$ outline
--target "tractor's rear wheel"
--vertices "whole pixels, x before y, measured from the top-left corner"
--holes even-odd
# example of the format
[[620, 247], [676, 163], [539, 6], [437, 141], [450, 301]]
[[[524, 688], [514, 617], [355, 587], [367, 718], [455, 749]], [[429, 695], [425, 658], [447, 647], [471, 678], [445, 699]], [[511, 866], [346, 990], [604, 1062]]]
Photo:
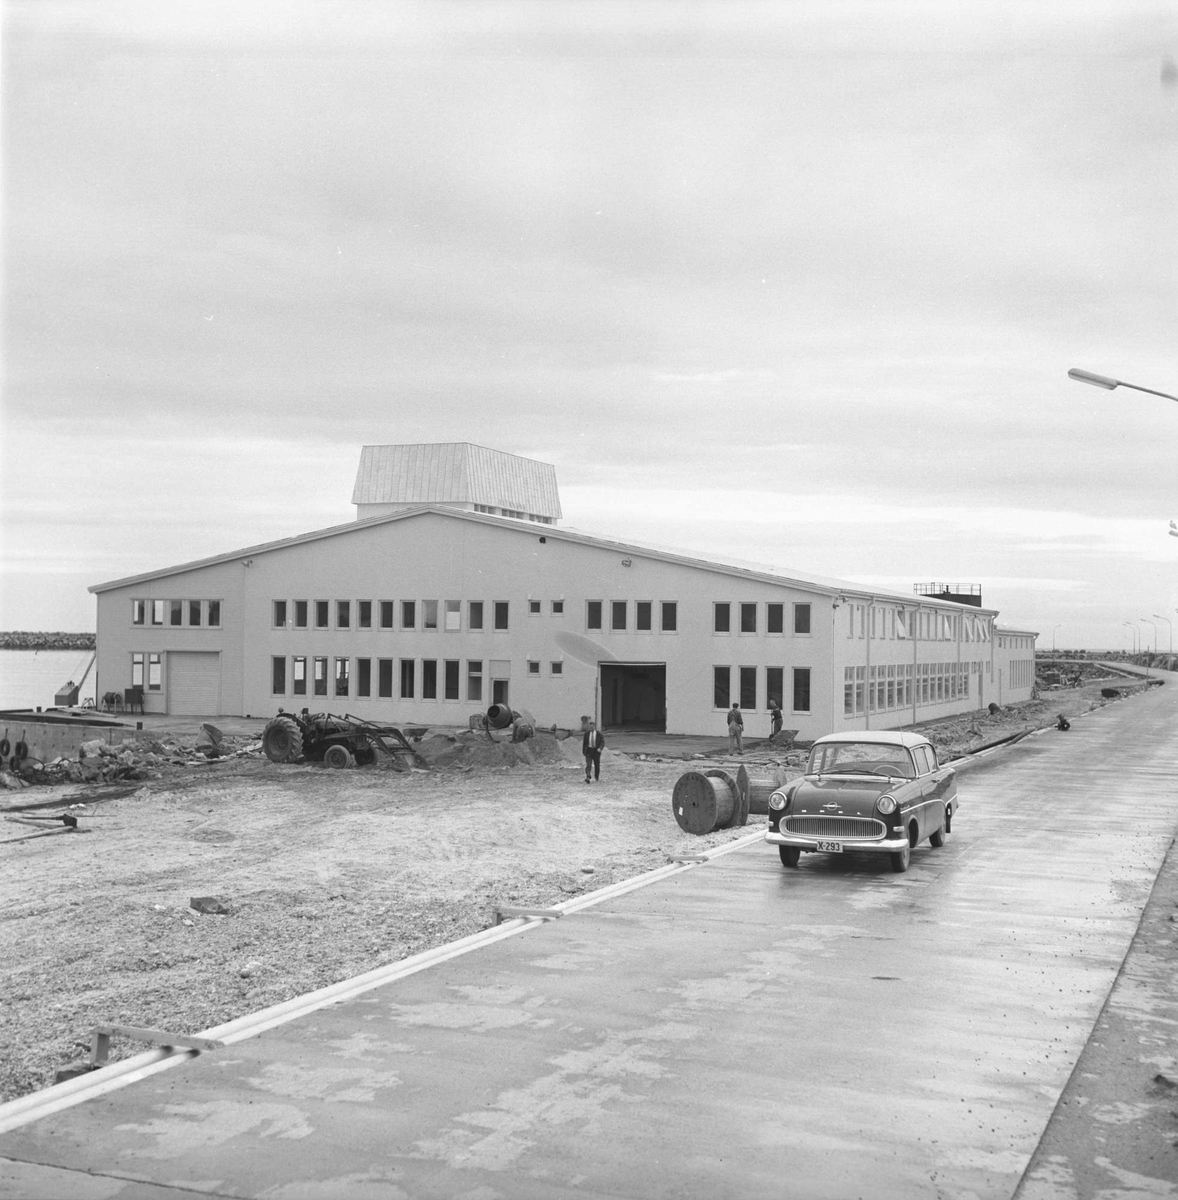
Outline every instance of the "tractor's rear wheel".
[[271, 720], [264, 729], [262, 741], [264, 753], [272, 762], [283, 763], [296, 761], [303, 754], [303, 740], [301, 728], [291, 716], [281, 715]]

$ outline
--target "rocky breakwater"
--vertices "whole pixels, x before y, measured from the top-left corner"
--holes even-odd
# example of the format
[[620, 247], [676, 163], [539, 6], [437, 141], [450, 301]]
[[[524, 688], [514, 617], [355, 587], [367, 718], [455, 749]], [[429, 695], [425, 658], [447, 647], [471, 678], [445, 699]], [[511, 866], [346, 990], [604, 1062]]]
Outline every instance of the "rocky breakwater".
[[92, 633], [80, 633], [29, 631], [0, 631], [0, 649], [35, 650], [94, 650], [96, 645], [96, 635]]

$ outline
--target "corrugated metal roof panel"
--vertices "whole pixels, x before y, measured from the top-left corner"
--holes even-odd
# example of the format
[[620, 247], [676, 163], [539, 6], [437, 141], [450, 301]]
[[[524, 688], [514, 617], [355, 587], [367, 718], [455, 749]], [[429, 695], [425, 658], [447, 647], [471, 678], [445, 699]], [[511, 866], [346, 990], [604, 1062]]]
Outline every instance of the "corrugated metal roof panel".
[[389, 503], [412, 504], [474, 503], [554, 518], [561, 516], [555, 469], [552, 465], [468, 443], [363, 446], [352, 501], [356, 505]]

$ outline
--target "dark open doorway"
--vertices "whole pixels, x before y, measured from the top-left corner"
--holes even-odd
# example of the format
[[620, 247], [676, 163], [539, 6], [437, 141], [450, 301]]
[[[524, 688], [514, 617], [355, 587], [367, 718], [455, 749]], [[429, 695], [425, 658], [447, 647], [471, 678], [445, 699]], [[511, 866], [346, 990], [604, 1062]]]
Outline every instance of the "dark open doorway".
[[666, 732], [666, 666], [662, 663], [628, 664], [610, 663], [601, 665], [601, 726], [660, 732]]

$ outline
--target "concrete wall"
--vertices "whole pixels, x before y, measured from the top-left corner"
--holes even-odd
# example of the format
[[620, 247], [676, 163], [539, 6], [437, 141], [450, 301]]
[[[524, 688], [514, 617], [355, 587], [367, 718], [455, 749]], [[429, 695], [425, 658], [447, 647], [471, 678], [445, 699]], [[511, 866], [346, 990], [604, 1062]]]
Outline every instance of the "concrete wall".
[[[221, 713], [266, 717], [281, 707], [350, 713], [396, 723], [465, 725], [469, 714], [491, 703], [491, 661], [509, 662], [509, 703], [530, 710], [541, 724], [573, 726], [594, 709], [597, 664], [579, 660], [585, 652], [602, 661], [666, 664], [666, 718], [668, 732], [724, 734], [724, 712], [713, 707], [713, 667], [732, 667], [733, 698], [737, 698], [740, 666], [757, 670], [757, 707], [745, 720], [749, 734], [767, 734], [766, 667], [784, 669], [784, 723], [807, 739], [836, 728], [897, 727], [913, 721], [912, 707], [845, 714], [844, 669], [971, 662], [970, 695], [917, 704], [917, 720], [983, 707], [994, 688], [994, 641], [980, 634], [992, 625], [993, 611], [931, 601], [845, 596], [831, 588], [758, 579], [740, 571], [676, 561], [626, 548], [566, 539], [549, 527], [427, 512], [371, 525], [345, 527], [328, 537], [267, 548], [235, 560], [102, 592], [98, 596], [99, 692], [130, 686], [130, 656], [135, 649], [165, 654], [162, 687], [147, 695], [147, 711], [169, 711], [167, 654], [179, 650], [216, 650], [222, 654]], [[221, 629], [133, 626], [131, 600], [220, 598]], [[328, 658], [328, 695], [291, 694], [291, 657]], [[440, 697], [445, 660], [460, 662], [460, 698], [421, 699], [421, 660], [438, 662]], [[810, 668], [810, 711], [792, 712], [791, 676], [794, 667]], [[927, 636], [914, 642], [896, 619], [899, 609], [926, 613]], [[393, 698], [377, 697], [377, 660], [393, 659]], [[334, 661], [347, 657], [351, 670], [350, 695], [333, 695]], [[467, 700], [467, 663], [483, 662], [482, 702]], [[415, 698], [403, 700], [399, 694], [401, 660], [415, 661]], [[372, 659], [372, 697], [356, 696], [358, 658]], [[271, 659], [277, 655], [288, 663], [285, 695], [271, 692]], [[733, 633], [713, 632], [714, 603], [731, 603]], [[738, 633], [741, 602], [757, 604], [757, 633]], [[811, 632], [793, 634], [793, 604], [811, 605]], [[768, 603], [784, 604], [785, 633], [766, 632]], [[653, 603], [653, 631], [635, 629], [636, 601]], [[587, 630], [586, 615], [588, 600], [603, 601], [603, 630]], [[677, 631], [660, 631], [661, 602], [677, 604]], [[461, 601], [461, 629], [445, 629], [444, 601]], [[311, 629], [293, 628], [294, 600], [309, 601]], [[439, 629], [422, 629], [424, 600], [439, 601]], [[400, 601], [417, 601], [417, 629], [401, 628]], [[316, 600], [330, 601], [330, 629], [313, 628]], [[627, 629], [610, 629], [612, 601], [626, 601]], [[395, 629], [378, 628], [382, 600], [396, 602]], [[357, 628], [359, 600], [373, 601], [373, 629]], [[494, 602], [509, 604], [509, 629], [493, 630]], [[484, 630], [468, 629], [471, 600], [484, 603]], [[336, 628], [337, 600], [351, 600], [351, 628]], [[288, 601], [286, 626], [273, 627], [273, 601]], [[539, 675], [528, 673], [528, 661], [540, 663]], [[563, 614], [553, 614], [553, 601], [563, 602]]]

